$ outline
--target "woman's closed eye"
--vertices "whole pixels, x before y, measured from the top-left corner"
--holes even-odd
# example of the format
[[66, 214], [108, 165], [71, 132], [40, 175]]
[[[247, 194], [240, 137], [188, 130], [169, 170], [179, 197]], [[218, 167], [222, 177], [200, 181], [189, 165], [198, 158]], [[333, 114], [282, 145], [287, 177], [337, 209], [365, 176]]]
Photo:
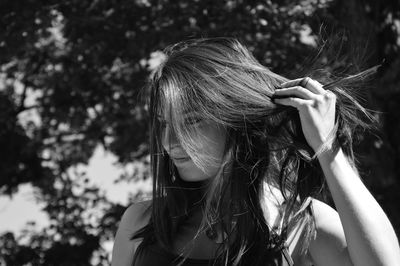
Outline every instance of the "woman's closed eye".
[[[201, 118], [195, 117], [189, 117], [184, 120], [184, 125], [191, 126], [197, 125], [201, 123], [203, 120]], [[167, 124], [169, 124], [169, 122], [163, 119], [159, 118], [158, 117], [158, 122], [161, 128], [166, 128]]]
[[200, 118], [192, 117], [188, 117], [190, 118], [185, 119], [185, 124], [191, 126], [198, 124], [203, 120]]

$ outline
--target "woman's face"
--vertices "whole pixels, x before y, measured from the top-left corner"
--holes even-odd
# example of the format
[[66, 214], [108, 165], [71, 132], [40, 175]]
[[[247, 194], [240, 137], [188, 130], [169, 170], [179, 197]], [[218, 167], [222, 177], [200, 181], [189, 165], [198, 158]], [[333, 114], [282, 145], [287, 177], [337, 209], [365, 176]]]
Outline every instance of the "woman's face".
[[185, 119], [190, 119], [194, 122], [190, 126], [195, 128], [194, 133], [192, 136], [195, 140], [200, 152], [213, 159], [214, 163], [206, 167], [205, 172], [196, 166], [190, 157], [179, 143], [179, 141], [175, 135], [166, 119], [162, 119], [164, 124], [162, 135], [162, 143], [163, 147], [168, 153], [178, 171], [181, 178], [186, 181], [202, 181], [216, 176], [219, 170], [223, 158], [226, 138], [226, 132], [223, 127], [211, 121], [201, 120], [192, 117], [187, 113]]

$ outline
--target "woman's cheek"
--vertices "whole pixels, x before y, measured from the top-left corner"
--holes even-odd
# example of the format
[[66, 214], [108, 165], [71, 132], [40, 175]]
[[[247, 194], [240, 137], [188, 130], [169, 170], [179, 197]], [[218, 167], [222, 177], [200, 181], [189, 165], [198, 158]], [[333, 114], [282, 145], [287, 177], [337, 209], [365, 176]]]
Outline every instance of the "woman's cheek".
[[226, 136], [226, 132], [222, 128], [216, 127], [211, 127], [206, 134], [206, 136], [209, 136], [208, 148], [211, 152], [213, 157], [218, 160], [222, 160], [223, 154], [225, 148]]

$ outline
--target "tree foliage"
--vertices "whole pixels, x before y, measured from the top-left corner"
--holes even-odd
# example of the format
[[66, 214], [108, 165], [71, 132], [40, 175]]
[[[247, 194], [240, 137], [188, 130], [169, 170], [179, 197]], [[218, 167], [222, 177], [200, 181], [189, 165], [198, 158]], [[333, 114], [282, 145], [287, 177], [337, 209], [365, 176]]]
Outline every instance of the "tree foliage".
[[[1, 255], [8, 265], [38, 264], [51, 265], [72, 265], [107, 264], [106, 254], [100, 243], [112, 238], [125, 206], [111, 203], [94, 187], [88, 184], [85, 175], [72, 176], [68, 169], [81, 163], [86, 164], [91, 157], [95, 148], [100, 145], [117, 156], [121, 165], [136, 161], [147, 165], [148, 143], [146, 104], [142, 97], [147, 93], [142, 88], [150, 72], [156, 53], [169, 44], [188, 38], [223, 36], [236, 37], [245, 43], [260, 61], [274, 71], [289, 77], [295, 77], [305, 69], [304, 64], [318, 52], [316, 44], [332, 37], [336, 32], [344, 30], [351, 41], [343, 41], [342, 52], [359, 54], [368, 66], [386, 59], [385, 65], [367, 95], [367, 102], [372, 108], [383, 111], [379, 115], [382, 131], [380, 135], [366, 134], [359, 147], [363, 177], [396, 226], [400, 230], [400, 213], [397, 208], [400, 170], [394, 167], [400, 163], [400, 109], [399, 70], [400, 7], [397, 1], [348, 0], [324, 1], [320, 0], [284, 1], [189, 1], [113, 0], [75, 1], [15, 1], [5, 0], [0, 3], [0, 141], [0, 193], [12, 196], [20, 184], [29, 183], [38, 189], [37, 199], [46, 203], [45, 211], [49, 214], [51, 225], [40, 232], [28, 229], [21, 233], [24, 241], [10, 233], [5, 233], [0, 237]], [[316, 60], [323, 65], [328, 58], [335, 58], [334, 64], [345, 69], [353, 63], [351, 57], [340, 59], [325, 51]], [[135, 181], [149, 176], [147, 172], [143, 175], [134, 175], [129, 178]], [[356, 45], [346, 45], [356, 39]], [[357, 70], [357, 64], [352, 64], [353, 70]]]

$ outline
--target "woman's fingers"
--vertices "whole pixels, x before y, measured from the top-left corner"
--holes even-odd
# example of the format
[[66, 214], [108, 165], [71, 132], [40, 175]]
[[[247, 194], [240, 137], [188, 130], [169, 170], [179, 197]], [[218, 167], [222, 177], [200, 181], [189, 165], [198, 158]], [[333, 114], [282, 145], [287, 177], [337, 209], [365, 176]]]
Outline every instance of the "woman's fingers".
[[303, 108], [311, 105], [312, 104], [312, 100], [309, 100], [297, 98], [292, 97], [288, 97], [286, 98], [276, 98], [274, 99], [274, 103], [291, 106], [296, 108], [299, 110], [303, 109]]
[[303, 78], [289, 81], [282, 84], [281, 83], [282, 89], [277, 89], [272, 97], [274, 103], [289, 106], [296, 108], [299, 112], [300, 119], [303, 132], [308, 144], [316, 151], [328, 139], [335, 125], [335, 106], [336, 98], [334, 93], [324, 89], [322, 85], [318, 82], [309, 78]]
[[281, 84], [281, 88], [276, 89], [272, 97], [273, 102], [277, 104], [287, 105], [295, 107], [300, 110], [301, 107], [304, 111], [305, 106], [312, 107], [316, 107], [324, 103], [329, 101], [331, 97], [330, 91], [324, 89], [322, 85], [319, 82], [308, 77], [288, 81]]
[[303, 99], [315, 99], [315, 98], [317, 95], [309, 90], [306, 89], [300, 86], [293, 86], [295, 87], [285, 88], [275, 90], [275, 92], [273, 96], [274, 99], [284, 97], [292, 96], [296, 96]]
[[323, 89], [322, 84], [319, 83], [319, 82], [308, 77], [304, 77], [306, 78], [300, 78], [288, 81], [281, 84], [281, 87], [284, 88], [297, 86], [301, 86], [309, 90], [314, 93], [319, 94], [323, 94], [325, 93], [325, 89]]

